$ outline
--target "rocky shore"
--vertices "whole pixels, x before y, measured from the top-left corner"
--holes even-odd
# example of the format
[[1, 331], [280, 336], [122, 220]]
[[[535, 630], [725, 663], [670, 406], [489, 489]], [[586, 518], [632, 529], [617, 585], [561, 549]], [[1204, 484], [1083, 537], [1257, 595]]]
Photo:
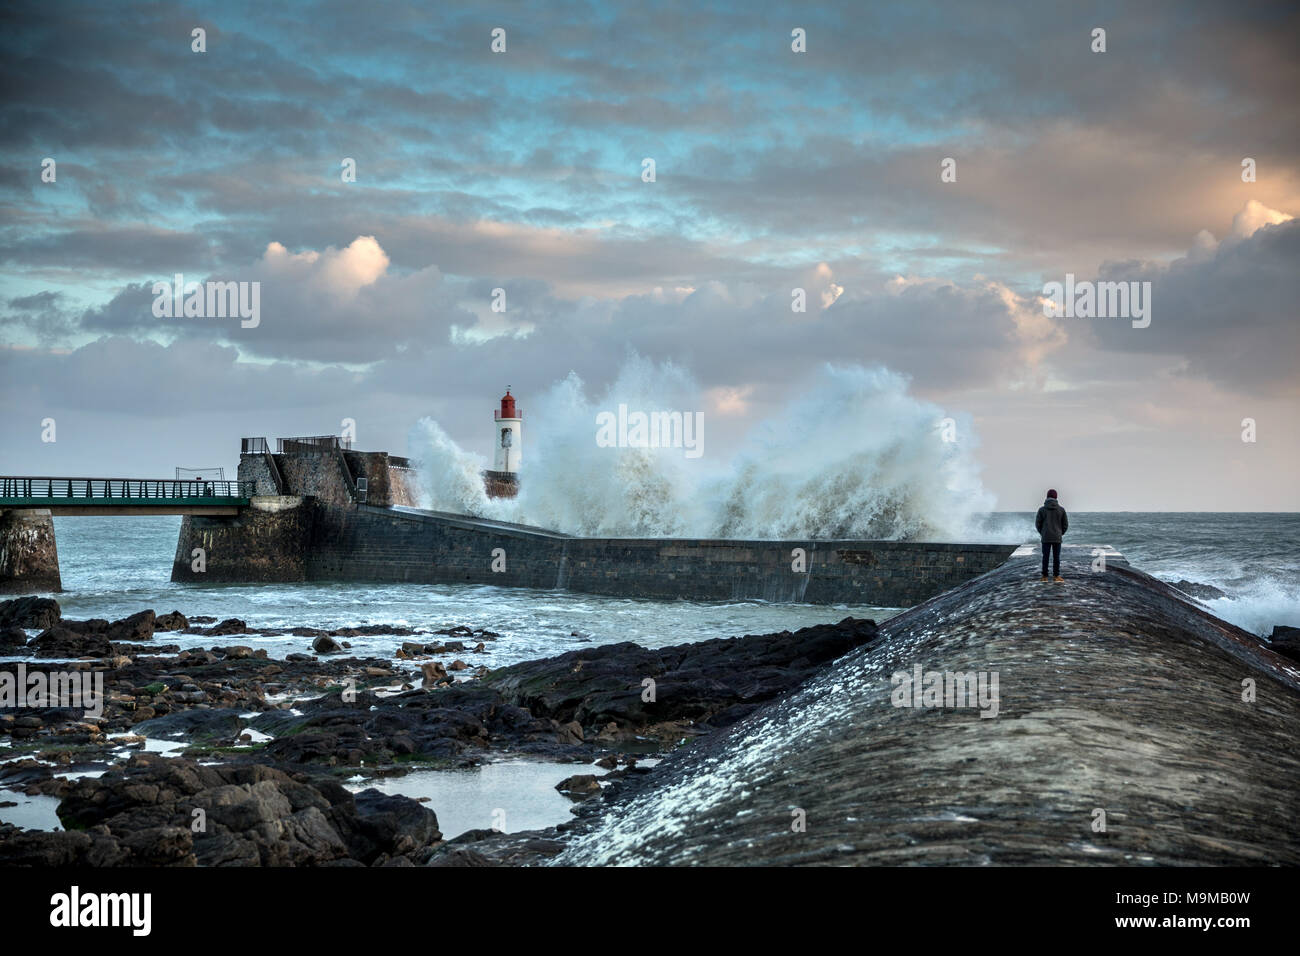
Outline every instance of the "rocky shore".
[[[572, 800], [596, 802], [650, 774], [638, 762], [731, 726], [797, 687], [836, 658], [876, 639], [872, 621], [847, 619], [836, 625], [648, 650], [632, 643], [599, 646], [495, 670], [466, 663], [500, 635], [462, 626], [381, 631], [396, 638], [392, 659], [350, 657], [347, 638], [374, 632], [358, 628], [276, 630], [303, 638], [304, 650], [277, 660], [229, 638], [258, 632], [239, 620], [215, 621], [147, 610], [121, 620], [67, 621], [53, 599], [22, 598], [0, 604], [0, 653], [26, 658], [0, 662], [0, 685], [76, 675], [102, 682], [100, 711], [24, 699], [0, 711], [0, 806], [8, 791], [57, 798], [62, 831], [26, 830], [0, 823], [0, 865], [445, 865], [540, 862], [560, 850], [554, 834], [507, 834], [481, 829], [444, 842], [433, 806], [370, 788], [354, 794], [344, 780], [390, 778], [419, 770], [468, 767], [512, 755], [599, 766], [604, 776], [578, 772], [559, 786]], [[168, 632], [213, 637], [211, 647], [184, 649], [165, 642]], [[159, 741], [175, 742], [168, 754], [146, 749]]]
[[[349, 657], [348, 630], [292, 629], [305, 648], [278, 661], [229, 639], [247, 626], [147, 611], [116, 622], [63, 620], [54, 601], [27, 598], [0, 604], [5, 653], [28, 659], [0, 662], [0, 674], [68, 671], [101, 675], [105, 694], [101, 715], [61, 706], [0, 709], [0, 790], [58, 799], [59, 832], [0, 825], [0, 865], [204, 865], [457, 866], [567, 864], [1171, 865], [1300, 864], [1300, 675], [1294, 635], [1282, 628], [1267, 642], [1215, 617], [1190, 594], [1192, 581], [1168, 585], [1132, 568], [1117, 553], [1097, 572], [1092, 548], [1066, 547], [1063, 585], [1040, 583], [1034, 554], [1016, 554], [1003, 566], [884, 622], [847, 619], [836, 625], [651, 649], [628, 643], [600, 646], [496, 669], [466, 664], [501, 635], [433, 624], [396, 635], [391, 659]], [[507, 757], [572, 763], [575, 771], [556, 788], [574, 802], [572, 819], [541, 831], [473, 829], [445, 840], [435, 806], [371, 786], [408, 774], [473, 766]], [[210, 647], [184, 650], [164, 642], [169, 631], [215, 638]], [[956, 674], [977, 698], [948, 699], [944, 681]], [[915, 672], [917, 691], [900, 696], [899, 687]]]

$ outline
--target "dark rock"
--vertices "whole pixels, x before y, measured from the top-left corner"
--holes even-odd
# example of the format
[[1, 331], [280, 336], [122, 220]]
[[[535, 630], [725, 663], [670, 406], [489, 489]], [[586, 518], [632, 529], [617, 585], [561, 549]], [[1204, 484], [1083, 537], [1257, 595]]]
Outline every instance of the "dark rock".
[[556, 790], [572, 798], [582, 799], [601, 792], [601, 787], [596, 776], [589, 774], [577, 774], [567, 778], [555, 786]]
[[106, 635], [109, 641], [116, 642], [129, 642], [152, 639], [155, 628], [155, 614], [153, 610], [146, 610], [114, 622], [107, 628]]
[[56, 626], [43, 632], [32, 641], [30, 647], [37, 657], [61, 657], [68, 658], [91, 657], [103, 658], [113, 655], [111, 643], [103, 633], [79, 633]]
[[245, 723], [233, 710], [220, 708], [200, 708], [183, 710], [137, 723], [132, 728], [132, 733], [156, 738], [220, 744], [234, 742]]
[[190, 627], [191, 623], [181, 612], [175, 610], [167, 614], [160, 615], [155, 618], [154, 627], [155, 632], [183, 631]]
[[1273, 628], [1270, 640], [1270, 646], [1278, 653], [1293, 659], [1300, 661], [1300, 628], [1290, 626], [1278, 625]]
[[59, 622], [58, 627], [82, 634], [106, 632], [110, 626], [110, 622], [104, 619], [73, 620], [64, 619]]
[[211, 636], [224, 636], [228, 635], [250, 633], [249, 629], [246, 623], [242, 620], [234, 618], [230, 618], [224, 620], [212, 627], [208, 629], [205, 633]]
[[240, 660], [252, 658], [264, 659], [268, 657], [266, 649], [257, 649], [244, 645], [223, 646], [210, 648], [212, 652], [221, 656], [228, 660]]
[[436, 812], [405, 796], [386, 794], [374, 789], [368, 789], [354, 795], [355, 816], [343, 830], [351, 857], [365, 861], [372, 861], [381, 855], [408, 852], [441, 841]]
[[54, 626], [61, 620], [61, 610], [59, 605], [54, 599], [35, 597], [21, 597], [0, 602], [0, 627], [16, 626], [31, 629], [48, 629]]
[[322, 635], [316, 638], [312, 645], [313, 650], [319, 654], [328, 654], [341, 653], [343, 649], [329, 636]]
[[[847, 618], [837, 624], [812, 626], [795, 632], [712, 640], [651, 650], [632, 643], [605, 645], [500, 669], [481, 679], [487, 686], [499, 690], [507, 700], [529, 710], [535, 716], [552, 718], [563, 724], [574, 720], [586, 727], [612, 722], [619, 728], [640, 728], [657, 723], [694, 722], [720, 728], [737, 722], [762, 703], [784, 696], [828, 662], [876, 638], [876, 624], [870, 620]], [[648, 678], [654, 681], [654, 701], [647, 700], [649, 687], [643, 683]]]
[[209, 624], [213, 623], [217, 620], [214, 616], [202, 615], [197, 615], [189, 618], [189, 622], [191, 625], [198, 624]]
[[0, 628], [0, 648], [5, 648], [7, 653], [11, 653], [15, 650], [26, 645], [28, 638], [23, 628], [16, 626], [8, 626]]

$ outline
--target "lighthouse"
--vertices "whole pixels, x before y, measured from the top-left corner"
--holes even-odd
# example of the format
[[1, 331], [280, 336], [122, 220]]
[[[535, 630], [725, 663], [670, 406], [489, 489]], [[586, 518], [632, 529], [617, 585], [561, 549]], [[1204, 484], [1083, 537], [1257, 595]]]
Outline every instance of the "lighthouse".
[[515, 399], [508, 389], [500, 401], [500, 408], [494, 411], [494, 458], [492, 470], [484, 472], [485, 488], [488, 496], [514, 498], [518, 491], [518, 469], [521, 461], [522, 443], [522, 414], [516, 407]]

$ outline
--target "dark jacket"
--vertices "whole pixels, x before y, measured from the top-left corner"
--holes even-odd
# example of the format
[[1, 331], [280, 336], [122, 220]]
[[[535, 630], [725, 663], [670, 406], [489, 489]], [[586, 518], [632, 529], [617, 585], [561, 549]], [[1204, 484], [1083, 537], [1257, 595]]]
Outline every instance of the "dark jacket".
[[1060, 506], [1056, 499], [1047, 498], [1042, 507], [1038, 510], [1035, 522], [1036, 529], [1040, 533], [1042, 541], [1046, 543], [1061, 543], [1063, 534], [1068, 530], [1068, 517], [1064, 508]]

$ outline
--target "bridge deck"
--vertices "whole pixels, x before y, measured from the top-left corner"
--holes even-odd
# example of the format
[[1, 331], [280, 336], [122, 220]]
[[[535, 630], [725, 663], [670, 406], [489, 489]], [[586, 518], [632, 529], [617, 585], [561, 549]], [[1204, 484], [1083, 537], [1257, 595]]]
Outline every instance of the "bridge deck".
[[240, 509], [248, 506], [254, 488], [251, 482], [201, 480], [76, 478], [0, 476], [0, 509], [39, 509], [62, 515], [115, 514], [237, 514]]

